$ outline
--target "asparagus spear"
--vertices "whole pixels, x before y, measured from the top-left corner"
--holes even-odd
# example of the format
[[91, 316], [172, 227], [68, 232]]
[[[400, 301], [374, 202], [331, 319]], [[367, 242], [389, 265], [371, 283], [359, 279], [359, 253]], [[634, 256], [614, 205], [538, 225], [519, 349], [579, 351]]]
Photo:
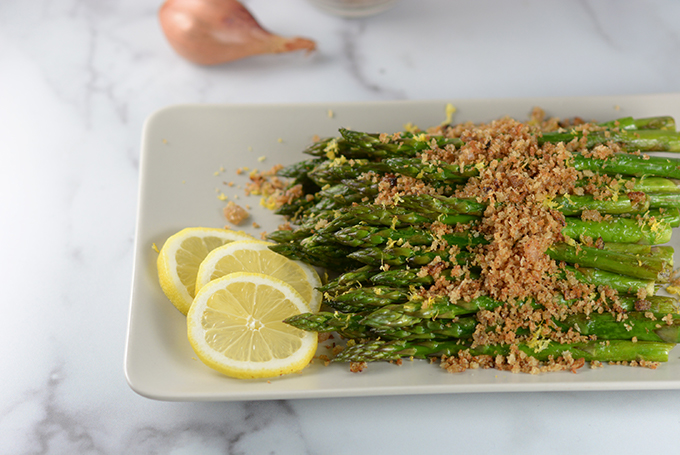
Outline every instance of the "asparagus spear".
[[[644, 176], [641, 178], [632, 177], [626, 178], [618, 178], [607, 184], [596, 184], [596, 187], [603, 187], [608, 188], [615, 193], [623, 192], [664, 193], [676, 193], [680, 192], [680, 187], [677, 181], [662, 177]], [[582, 187], [594, 184], [588, 177], [575, 182], [575, 186]]]
[[[438, 297], [429, 302], [422, 299], [414, 299], [402, 304], [393, 304], [382, 307], [382, 311], [391, 311], [425, 319], [429, 318], [442, 319], [451, 319], [462, 315], [475, 313], [481, 309], [491, 310], [504, 304], [486, 296], [481, 296], [467, 302], [463, 301], [451, 302], [445, 297]], [[671, 297], [659, 296], [648, 296], [643, 301], [632, 295], [621, 295], [617, 301], [622, 310], [629, 312], [636, 311], [648, 311], [661, 314], [680, 314], [680, 307], [677, 300]], [[563, 304], [568, 305], [572, 302], [564, 301]]]
[[[364, 343], [360, 343], [346, 348], [334, 358], [332, 362], [364, 362], [392, 360], [411, 357], [416, 358], [451, 356], [463, 351], [467, 351], [474, 356], [484, 355], [494, 357], [498, 355], [506, 356], [512, 352], [509, 345], [492, 345], [478, 346], [473, 348], [469, 345], [458, 341], [438, 341], [416, 342], [405, 340], [386, 341], [382, 340], [373, 340]], [[543, 349], [538, 351], [525, 344], [518, 345], [519, 350], [539, 360], [546, 361], [552, 358], [556, 359], [568, 352], [575, 359], [583, 359], [587, 361], [639, 361], [666, 362], [670, 351], [675, 345], [671, 343], [649, 342], [635, 342], [624, 340], [614, 340], [609, 342], [593, 341], [584, 343], [562, 344], [551, 342]]]
[[[315, 314], [305, 313], [287, 318], [284, 322], [300, 329], [308, 331], [325, 332], [337, 331], [347, 338], [360, 338], [379, 337], [385, 339], [418, 339], [469, 338], [473, 333], [477, 323], [475, 317], [466, 317], [453, 320], [426, 320], [402, 314], [396, 315], [394, 319], [388, 323], [381, 323], [376, 319], [370, 319], [366, 320], [366, 316], [359, 313], [350, 313], [346, 314], [326, 312], [320, 312]], [[395, 320], [399, 317], [400, 321]]]
[[[412, 245], [428, 245], [435, 241], [435, 236], [429, 231], [412, 227], [408, 227], [401, 229], [395, 229], [364, 225], [353, 225], [341, 229], [334, 233], [335, 240], [342, 244], [354, 247], [361, 247], [376, 246], [393, 241], [407, 242]], [[488, 243], [482, 236], [475, 236], [473, 233], [465, 232], [463, 233], [454, 233], [441, 235], [441, 239], [450, 245], [466, 246], [484, 244]]]
[[[590, 148], [600, 144], [615, 143], [620, 145], [624, 150], [629, 152], [642, 151], [657, 151], [680, 152], [680, 135], [674, 131], [662, 130], [643, 130], [627, 131], [625, 130], [617, 132], [611, 131], [591, 131], [587, 133], [585, 147]], [[543, 133], [538, 139], [539, 145], [548, 142], [553, 143], [564, 142], [568, 142], [582, 138], [585, 134], [578, 132], [551, 132], [549, 133]]]
[[651, 296], [655, 294], [655, 280], [642, 279], [598, 269], [596, 268], [565, 266], [560, 273], [566, 278], [566, 273], [572, 273], [576, 279], [582, 282], [598, 286], [607, 286], [621, 293], [637, 293], [639, 289], [644, 289], [647, 295]]
[[[371, 157], [380, 158], [388, 156], [414, 156], [417, 152], [431, 148], [432, 140], [439, 148], [450, 144], [459, 147], [464, 144], [459, 138], [446, 138], [438, 135], [420, 134], [416, 135], [406, 132], [395, 135], [384, 135], [341, 129], [341, 138], [328, 138], [312, 145], [304, 152], [315, 156], [342, 155], [348, 158], [360, 158]], [[671, 117], [658, 117], [642, 119], [634, 119], [627, 117], [599, 124], [605, 131], [589, 131], [587, 146], [591, 147], [600, 143], [617, 142], [632, 151], [641, 150], [673, 150], [677, 148], [677, 134], [674, 130], [675, 124]], [[543, 133], [539, 135], [539, 142], [569, 142], [583, 136], [579, 131]]]
[[[385, 285], [397, 287], [403, 287], [423, 285], [429, 285], [434, 283], [434, 277], [426, 273], [421, 273], [421, 269], [417, 268], [410, 268], [408, 269], [392, 269], [380, 272], [371, 277], [370, 280], [374, 285]], [[451, 275], [451, 269], [444, 269], [440, 272], [440, 276], [452, 280], [456, 280]], [[478, 278], [478, 269], [473, 268], [470, 274], [471, 278]]]
[[[574, 246], [564, 243], [559, 243], [551, 246], [546, 253], [555, 260], [599, 269], [637, 278], [662, 282], [667, 282], [673, 265], [663, 258], [637, 256], [585, 246]], [[452, 258], [446, 250], [433, 251], [421, 251], [405, 247], [380, 248], [376, 247], [368, 247], [350, 253], [349, 257], [365, 264], [376, 266], [387, 264], [396, 266], [406, 264], [413, 266], [420, 266], [428, 264], [437, 257], [444, 261], [450, 261], [461, 264], [465, 264], [472, 258], [468, 252], [460, 252]]]
[[398, 288], [383, 286], [373, 286], [371, 287], [354, 289], [343, 293], [327, 301], [330, 306], [339, 309], [339, 305], [349, 308], [353, 308], [362, 307], [360, 308], [383, 306], [391, 304], [404, 302], [408, 301], [411, 296], [411, 292], [406, 288]]
[[[561, 321], [554, 321], [555, 324], [565, 330], [573, 328], [583, 335], [595, 335], [602, 339], [613, 340], [619, 339], [624, 340], [630, 340], [634, 338], [641, 341], [655, 341], [667, 343], [680, 343], [680, 315], [666, 315], [650, 313], [631, 312], [626, 314], [626, 318], [622, 322], [611, 314], [607, 313], [590, 315], [580, 314], [571, 315]], [[662, 321], [664, 317], [668, 318]]]
[[680, 194], [670, 193], [647, 193], [649, 200], [649, 206], [652, 208], [680, 208]]
[[335, 293], [340, 292], [353, 286], [359, 285], [363, 283], [380, 271], [380, 270], [369, 265], [365, 265], [361, 267], [344, 273], [319, 288], [320, 292], [328, 293], [330, 292]]
[[664, 259], [637, 257], [633, 255], [612, 251], [602, 250], [593, 247], [583, 246], [572, 246], [565, 243], [553, 244], [546, 253], [555, 260], [599, 269], [637, 278], [657, 281], [663, 283], [668, 281], [673, 264]]
[[652, 176], [671, 178], [675, 179], [680, 178], [680, 160], [672, 158], [656, 157], [654, 156], [648, 157], [630, 154], [616, 154], [606, 159], [588, 158], [578, 155], [574, 155], [572, 165], [578, 170], [586, 170], [611, 175]]
[[397, 266], [407, 264], [410, 266], [420, 266], [428, 264], [438, 257], [445, 261], [449, 261], [460, 264], [466, 264], [472, 257], [471, 253], [460, 251], [455, 256], [451, 256], [448, 251], [443, 250], [435, 251], [418, 251], [412, 248], [400, 247], [384, 248], [370, 247], [357, 250], [349, 254], [349, 257], [365, 264], [377, 266], [381, 266], [385, 264]]
[[[566, 217], [562, 234], [568, 237], [579, 239], [585, 236], [595, 239], [602, 238], [603, 242], [620, 243], [632, 243], [661, 244], [669, 242], [672, 234], [672, 225], [665, 219], [672, 219], [655, 212], [655, 218], [648, 217], [644, 222], [631, 218], [615, 217], [601, 221], [585, 221], [575, 217]], [[365, 247], [376, 246], [393, 241], [407, 242], [412, 245], [429, 245], [435, 240], [435, 236], [427, 230], [415, 228], [411, 226], [399, 229], [365, 225], [351, 225], [338, 229], [334, 234], [334, 240], [342, 244], [354, 247]], [[450, 245], [471, 246], [489, 243], [484, 237], [477, 235], [473, 232], [443, 234], [440, 238]]]
[[599, 126], [607, 128], [613, 128], [621, 130], [630, 131], [650, 129], [655, 130], [660, 130], [675, 131], [675, 122], [673, 117], [667, 116], [659, 116], [655, 117], [642, 118], [636, 119], [632, 117], [627, 117], [621, 118], [607, 122], [598, 123]]
[[641, 220], [632, 218], [616, 217], [601, 221], [587, 221], [574, 217], [566, 217], [562, 235], [576, 239], [587, 237], [594, 239], [602, 238], [603, 242], [627, 244], [631, 243], [660, 244], [666, 243], [670, 240], [672, 233], [672, 225], [663, 218], [651, 217]]

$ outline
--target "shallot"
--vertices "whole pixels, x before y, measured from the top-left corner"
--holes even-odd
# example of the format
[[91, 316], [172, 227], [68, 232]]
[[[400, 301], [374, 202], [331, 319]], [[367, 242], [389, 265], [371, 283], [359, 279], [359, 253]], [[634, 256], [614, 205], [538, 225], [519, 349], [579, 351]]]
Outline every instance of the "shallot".
[[159, 17], [162, 28], [170, 44], [178, 54], [195, 63], [205, 65], [215, 65], [259, 54], [280, 53], [302, 50], [309, 52], [315, 50], [316, 45], [314, 41], [300, 37], [287, 38], [271, 33], [263, 28], [243, 4], [235, 0], [167, 0], [160, 8]]

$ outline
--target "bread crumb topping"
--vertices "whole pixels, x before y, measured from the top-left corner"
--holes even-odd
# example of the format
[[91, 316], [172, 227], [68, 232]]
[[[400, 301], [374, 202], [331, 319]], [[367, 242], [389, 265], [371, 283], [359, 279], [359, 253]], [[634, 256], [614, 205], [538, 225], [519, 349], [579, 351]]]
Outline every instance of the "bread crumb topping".
[[[575, 371], [585, 365], [583, 359], [573, 359], [567, 354], [543, 363], [517, 349], [521, 342], [538, 350], [548, 342], [575, 343], [596, 339], [571, 328], [564, 330], [554, 323], [572, 314], [608, 311], [620, 315], [616, 291], [582, 283], [545, 253], [553, 245], [566, 240], [561, 233], [566, 217], [550, 203], [558, 197], [589, 194], [596, 199], [615, 198], [631, 189], [634, 183], [577, 171], [570, 164], [576, 151], [603, 159], [617, 152], [616, 148], [600, 145], [589, 151], [585, 149], [585, 138], [595, 127], [577, 120], [570, 126], [583, 132], [582, 138], [568, 143], [539, 143], [540, 132], [555, 130], [564, 126], [554, 119], [546, 120], [542, 111], [535, 111], [527, 124], [506, 117], [486, 124], [466, 124], [438, 127], [436, 132], [450, 138], [461, 137], [464, 145], [439, 147], [433, 140], [429, 148], [418, 155], [421, 161], [435, 167], [454, 166], [462, 171], [474, 166], [479, 172], [457, 188], [436, 188], [421, 179], [399, 175], [366, 175], [362, 177], [378, 184], [379, 192], [375, 202], [383, 205], [398, 204], [401, 197], [412, 195], [441, 195], [447, 192], [453, 197], [474, 200], [485, 204], [486, 208], [479, 223], [451, 226], [436, 222], [427, 227], [436, 237], [431, 249], [449, 249], [443, 235], [453, 232], [468, 232], [488, 240], [487, 244], [464, 248], [474, 256], [468, 265], [453, 265], [438, 258], [419, 270], [418, 276], [431, 275], [435, 281], [431, 286], [418, 288], [417, 293], [425, 302], [444, 295], [451, 301], [469, 301], [480, 296], [488, 296], [505, 304], [492, 310], [479, 310], [476, 315], [478, 322], [472, 340], [472, 346], [510, 344], [513, 352], [507, 356], [470, 356], [467, 351], [442, 359], [442, 368], [452, 372], [491, 367], [516, 372], [538, 373], [564, 370]], [[602, 221], [605, 217], [595, 210], [584, 210], [580, 217], [584, 220]], [[601, 244], [601, 239], [585, 239], [592, 245]], [[564, 299], [575, 300], [567, 306]], [[444, 269], [449, 269], [452, 273], [443, 274]]]

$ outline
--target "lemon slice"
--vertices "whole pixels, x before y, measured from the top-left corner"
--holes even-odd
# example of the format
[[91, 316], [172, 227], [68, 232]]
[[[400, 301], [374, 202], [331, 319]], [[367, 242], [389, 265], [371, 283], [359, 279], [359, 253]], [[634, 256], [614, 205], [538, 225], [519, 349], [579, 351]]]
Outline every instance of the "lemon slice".
[[186, 228], [168, 238], [163, 246], [157, 259], [157, 266], [161, 288], [168, 298], [181, 313], [186, 314], [192, 302], [195, 292], [196, 275], [200, 264], [210, 251], [229, 242], [254, 238], [246, 234], [230, 230], [198, 227], [199, 228]]
[[299, 371], [309, 363], [317, 349], [317, 333], [300, 330], [282, 322], [285, 318], [309, 311], [307, 304], [297, 291], [281, 280], [262, 274], [238, 272], [213, 280], [200, 289], [187, 315], [188, 339], [198, 357], [208, 366], [228, 376], [239, 378], [268, 378]]
[[322, 299], [322, 295], [316, 288], [321, 286], [320, 278], [314, 268], [302, 262], [289, 259], [269, 249], [273, 243], [255, 240], [244, 240], [233, 242], [217, 248], [209, 253], [199, 267], [196, 279], [196, 289], [199, 290], [207, 283], [222, 276], [239, 271], [265, 274], [279, 279], [292, 286], [303, 298], [308, 304], [312, 312], [318, 312]]

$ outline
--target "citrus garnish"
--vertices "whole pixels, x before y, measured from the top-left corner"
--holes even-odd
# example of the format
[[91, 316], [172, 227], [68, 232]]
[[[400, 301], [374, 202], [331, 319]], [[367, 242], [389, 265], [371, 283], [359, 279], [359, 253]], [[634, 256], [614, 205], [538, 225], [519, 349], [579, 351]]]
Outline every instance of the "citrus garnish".
[[272, 243], [255, 240], [244, 240], [230, 243], [215, 249], [211, 251], [199, 267], [196, 279], [196, 289], [199, 290], [210, 281], [225, 275], [239, 271], [265, 274], [279, 279], [293, 287], [303, 298], [308, 304], [312, 312], [317, 312], [321, 306], [322, 295], [316, 288], [321, 286], [320, 278], [314, 268], [302, 262], [292, 260], [269, 249]]
[[195, 294], [195, 287], [196, 275], [200, 264], [210, 251], [227, 243], [238, 240], [252, 239], [252, 237], [244, 233], [224, 229], [204, 228], [185, 228], [168, 238], [161, 250], [157, 259], [157, 265], [160, 284], [163, 291], [168, 298], [180, 312], [186, 315]]
[[208, 366], [226, 375], [237, 378], [268, 378], [298, 371], [304, 368], [310, 361], [317, 349], [317, 333], [299, 330], [283, 322], [288, 317], [309, 311], [309, 307], [297, 291], [283, 281], [263, 274], [239, 272], [221, 277], [209, 282], [199, 290], [187, 315], [188, 339], [198, 357]]

